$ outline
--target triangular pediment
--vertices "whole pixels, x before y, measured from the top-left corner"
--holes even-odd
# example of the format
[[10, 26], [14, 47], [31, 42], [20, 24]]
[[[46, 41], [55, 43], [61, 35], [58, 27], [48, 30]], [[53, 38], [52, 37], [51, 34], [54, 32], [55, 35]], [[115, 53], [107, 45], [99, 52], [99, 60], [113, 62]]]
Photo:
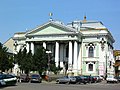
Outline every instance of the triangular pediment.
[[47, 23], [43, 25], [31, 31], [32, 32], [27, 33], [28, 37], [30, 35], [48, 35], [61, 34], [74, 33], [75, 33], [75, 31], [70, 29], [70, 28], [67, 27], [63, 25], [52, 23]]

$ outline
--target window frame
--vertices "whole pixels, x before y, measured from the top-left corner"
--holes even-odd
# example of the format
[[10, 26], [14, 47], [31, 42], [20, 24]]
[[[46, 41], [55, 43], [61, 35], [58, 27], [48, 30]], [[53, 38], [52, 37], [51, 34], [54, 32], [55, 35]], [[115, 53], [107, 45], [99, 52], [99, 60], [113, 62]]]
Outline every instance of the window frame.
[[94, 57], [94, 50], [93, 46], [90, 46], [88, 50], [88, 57]]

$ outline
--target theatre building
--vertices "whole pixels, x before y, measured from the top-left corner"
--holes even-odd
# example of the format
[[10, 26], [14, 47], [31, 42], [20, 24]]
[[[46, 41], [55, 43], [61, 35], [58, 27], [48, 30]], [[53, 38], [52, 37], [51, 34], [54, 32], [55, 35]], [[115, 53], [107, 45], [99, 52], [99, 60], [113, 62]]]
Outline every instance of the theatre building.
[[86, 17], [84, 17], [84, 20], [73, 21], [66, 24], [65, 24], [62, 22], [50, 19], [49, 21], [39, 26], [34, 28], [34, 29], [23, 32], [18, 32], [14, 34], [13, 38], [14, 42], [14, 48], [16, 53], [16, 51], [18, 52], [21, 48], [26, 47], [27, 51], [31, 50], [33, 55], [37, 48], [38, 48], [42, 46], [50, 52], [54, 58], [57, 67], [59, 66], [63, 68], [63, 70], [61, 70], [61, 73], [64, 73], [64, 69], [67, 62], [68, 68], [67, 73], [69, 74], [68, 75], [72, 73], [74, 75], [101, 75], [103, 76], [112, 74], [113, 76], [114, 74], [114, 70], [113, 63], [114, 65], [113, 50], [113, 44], [115, 41], [110, 32], [102, 23], [103, 22], [96, 21], [86, 20]]

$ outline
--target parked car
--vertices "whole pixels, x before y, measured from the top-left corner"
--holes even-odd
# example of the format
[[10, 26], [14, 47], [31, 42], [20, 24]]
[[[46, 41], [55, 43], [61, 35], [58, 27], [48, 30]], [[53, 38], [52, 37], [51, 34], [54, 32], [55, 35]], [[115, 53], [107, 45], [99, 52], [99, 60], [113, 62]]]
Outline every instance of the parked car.
[[101, 80], [103, 79], [99, 76], [92, 76], [94, 80], [93, 80], [95, 83], [103, 81]]
[[85, 84], [89, 82], [88, 81], [86, 77], [82, 76], [75, 76], [76, 80], [76, 83], [81, 84], [81, 83]]
[[72, 83], [76, 83], [76, 78], [73, 76], [66, 76], [56, 79], [56, 82], [59, 83], [65, 83], [69, 84]]
[[19, 82], [29, 82], [30, 78], [29, 75], [25, 74], [21, 74], [19, 80]]
[[107, 83], [118, 83], [118, 79], [116, 77], [112, 76], [108, 76], [106, 79]]
[[97, 80], [96, 82], [97, 78], [93, 76], [86, 75], [82, 75], [86, 78], [88, 84], [89, 83], [93, 83], [97, 82]]
[[36, 82], [41, 83], [42, 81], [42, 79], [40, 75], [38, 74], [31, 74], [30, 78], [30, 82]]
[[120, 76], [119, 76], [115, 78], [119, 79], [118, 80], [120, 83]]
[[10, 74], [0, 74], [0, 86], [7, 86], [12, 85], [16, 85], [17, 81], [17, 78], [14, 76]]

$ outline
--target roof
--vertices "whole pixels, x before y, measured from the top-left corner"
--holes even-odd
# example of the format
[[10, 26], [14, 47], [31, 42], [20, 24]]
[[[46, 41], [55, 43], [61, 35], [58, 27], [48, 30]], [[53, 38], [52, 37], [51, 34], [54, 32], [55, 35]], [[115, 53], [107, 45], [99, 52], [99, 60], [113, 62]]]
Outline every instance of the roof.
[[[31, 30], [26, 33], [27, 36], [34, 32], [37, 32], [38, 30], [43, 28], [49, 25], [51, 25], [64, 29], [62, 30], [66, 30], [70, 32], [75, 34], [78, 33], [78, 31], [75, 29], [67, 26], [62, 23], [61, 23], [57, 21], [50, 21], [46, 23], [37, 27], [37, 28]], [[79, 32], [79, 33], [80, 33], [81, 32]]]
[[112, 66], [118, 67], [116, 66], [120, 66], [120, 62], [114, 62], [116, 63]]
[[14, 52], [7, 47], [8, 46], [3, 45], [4, 48], [5, 46], [8, 50], [7, 51], [8, 53], [12, 53]]
[[114, 56], [120, 56], [120, 50], [114, 50], [113, 52]]
[[99, 21], [89, 20], [88, 21], [86, 20], [87, 21], [79, 20], [77, 21], [73, 21], [73, 22], [66, 24], [69, 26], [70, 25], [74, 27], [74, 25], [75, 25], [81, 29], [86, 28], [88, 28], [91, 29], [89, 28], [94, 29], [101, 29], [99, 30], [103, 29], [107, 29], [103, 24], [103, 23]]

